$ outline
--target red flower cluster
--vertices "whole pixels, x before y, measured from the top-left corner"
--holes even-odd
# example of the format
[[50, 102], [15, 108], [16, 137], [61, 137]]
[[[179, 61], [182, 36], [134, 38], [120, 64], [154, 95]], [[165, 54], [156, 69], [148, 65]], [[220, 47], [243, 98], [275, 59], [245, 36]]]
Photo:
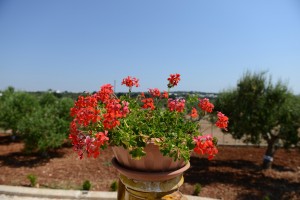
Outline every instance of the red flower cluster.
[[228, 121], [228, 117], [223, 114], [220, 112], [219, 111], [217, 115], [218, 117], [218, 121], [217, 119], [216, 125], [217, 127], [225, 129], [227, 132]]
[[79, 97], [73, 108], [71, 108], [71, 115], [72, 117], [76, 116], [76, 121], [77, 123], [86, 127], [87, 126], [92, 122], [94, 123], [99, 120], [100, 120], [100, 115], [99, 117], [100, 110], [97, 109], [97, 98], [94, 96], [86, 96], [88, 97], [79, 96]]
[[104, 85], [103, 85], [97, 93], [92, 96], [95, 96], [97, 99], [97, 104], [98, 102], [99, 101], [105, 103], [112, 97], [114, 92], [113, 90], [113, 86], [110, 84], [106, 84]]
[[177, 85], [180, 80], [180, 74], [171, 74], [169, 78], [168, 79], [169, 83], [168, 84], [168, 88], [173, 88], [171, 87], [177, 86]]
[[161, 94], [158, 88], [153, 88], [155, 89], [149, 89], [149, 92], [151, 96], [156, 97], [160, 97], [160, 93]]
[[147, 109], [150, 108], [152, 110], [156, 109], [155, 108], [154, 104], [154, 100], [151, 98], [147, 98], [140, 100], [144, 103], [142, 107], [143, 108]]
[[208, 101], [210, 100], [206, 98], [203, 99], [200, 99], [200, 101], [198, 105], [202, 110], [206, 112], [211, 113], [214, 107], [214, 105]]
[[[106, 84], [96, 93], [87, 97], [79, 96], [78, 100], [75, 103], [73, 108], [71, 108], [71, 116], [74, 118], [70, 126], [70, 133], [69, 137], [71, 140], [74, 147], [74, 150], [78, 152], [79, 157], [82, 158], [85, 151], [87, 152], [88, 157], [91, 156], [97, 157], [100, 153], [99, 151], [99, 147], [104, 145], [108, 142], [107, 131], [103, 132], [94, 132], [90, 130], [86, 132], [79, 130], [81, 128], [86, 127], [92, 124], [101, 123], [105, 130], [112, 129], [120, 124], [119, 119], [125, 117], [129, 113], [128, 102], [124, 101], [120, 103], [120, 100], [116, 98], [113, 94], [113, 88], [110, 84]], [[99, 107], [98, 102], [103, 103], [103, 107]]]
[[203, 154], [207, 154], [209, 160], [213, 159], [214, 157], [218, 152], [218, 151], [213, 141], [213, 139], [211, 135], [207, 135], [203, 136], [199, 136], [194, 138], [195, 144], [194, 152], [200, 155]]
[[164, 91], [162, 95], [163, 98], [167, 99], [169, 96], [167, 91]]
[[[224, 113], [218, 112], [217, 117], [218, 115], [218, 121], [217, 119], [216, 125], [217, 127], [225, 129], [227, 132], [228, 121], [228, 117], [223, 114]], [[200, 99], [200, 101], [198, 105], [203, 111], [211, 113], [213, 111], [214, 105], [208, 101], [210, 100], [206, 98], [202, 99]]]
[[158, 88], [153, 88], [155, 89], [149, 89], [149, 92], [152, 97], [152, 98], [146, 98], [144, 93], [142, 92], [140, 96], [141, 96], [142, 100], [140, 100], [144, 103], [142, 107], [143, 108], [148, 109], [149, 107], [152, 111], [153, 110], [155, 109], [154, 100], [153, 98], [164, 98], [168, 98], [168, 94], [165, 90], [162, 94]]
[[137, 79], [134, 77], [132, 77], [128, 76], [128, 77], [123, 79], [122, 81], [122, 85], [124, 85], [124, 83], [127, 87], [132, 88], [134, 86], [139, 87], [139, 79]]
[[184, 110], [185, 105], [185, 101], [184, 99], [180, 99], [176, 100], [178, 99], [172, 100], [174, 99], [168, 99], [168, 107], [170, 111], [172, 111], [183, 112]]
[[[146, 112], [144, 109], [154, 110], [148, 115], [157, 120], [159, 124], [164, 119], [159, 116], [169, 117], [169, 112], [179, 112], [183, 114], [175, 113], [177, 117], [184, 117], [184, 120], [178, 120], [182, 124], [173, 123], [167, 120], [169, 127], [178, 126], [174, 128], [180, 129], [185, 128], [184, 131], [193, 129], [190, 134], [186, 134], [189, 140], [193, 138], [195, 146], [194, 151], [198, 154], [208, 154], [208, 159], [212, 159], [218, 152], [216, 145], [211, 135], [193, 137], [199, 130], [198, 124], [190, 124], [190, 122], [197, 123], [200, 118], [197, 109], [193, 107], [191, 113], [187, 114], [192, 118], [187, 118], [184, 112], [186, 102], [183, 98], [174, 99], [170, 98], [167, 91], [162, 92], [157, 88], [149, 89], [150, 98], [143, 93], [139, 96], [136, 101], [129, 99], [128, 101], [123, 100], [131, 97], [129, 95], [118, 98], [114, 95], [113, 86], [109, 84], [104, 84], [97, 93], [86, 96], [79, 96], [73, 107], [70, 111], [73, 120], [70, 125], [70, 132], [69, 137], [72, 142], [74, 149], [82, 160], [83, 154], [86, 153], [88, 157], [97, 157], [100, 153], [100, 147], [106, 147], [111, 141], [114, 145], [114, 135], [110, 139], [107, 133], [115, 133], [113, 129], [117, 127], [121, 129], [124, 124], [128, 127], [127, 122], [130, 122], [135, 126], [135, 120], [140, 120], [130, 116], [125, 124], [120, 122], [130, 113], [129, 103], [130, 101], [133, 109], [141, 109], [142, 112]], [[213, 104], [209, 102], [209, 99], [199, 99], [198, 106], [204, 114], [212, 112], [214, 108]], [[228, 122], [228, 117], [218, 111], [216, 126], [227, 130]], [[129, 76], [123, 79], [122, 84], [128, 86], [130, 91], [133, 86], [139, 87], [139, 79]], [[177, 85], [180, 80], [180, 74], [171, 74], [168, 80], [168, 87], [171, 88]], [[158, 132], [162, 130], [160, 126], [150, 127]], [[168, 98], [166, 106], [156, 102], [165, 102]], [[185, 135], [181, 141], [186, 141]]]
[[108, 101], [105, 107], [106, 111], [107, 112], [103, 114], [103, 119], [104, 117], [103, 123], [104, 129], [112, 129], [120, 124], [120, 123], [118, 119], [123, 117], [123, 115], [125, 116], [126, 114], [123, 114], [121, 107], [122, 109], [122, 107], [119, 99], [110, 99], [112, 100]]
[[199, 116], [196, 108], [192, 108], [192, 110], [190, 116], [193, 118], [198, 118], [198, 116]]
[[[103, 132], [99, 132], [95, 134], [95, 138], [88, 135], [86, 135], [78, 131], [77, 130], [76, 123], [75, 124], [74, 121], [71, 124], [71, 133], [68, 138], [71, 139], [73, 146], [74, 151], [76, 151], [80, 159], [84, 158], [83, 157], [83, 155], [86, 151], [88, 157], [94, 156], [92, 157], [96, 158], [100, 153], [99, 149], [101, 146], [106, 145], [109, 139], [107, 136], [107, 131]], [[72, 131], [75, 127], [76, 130]]]
[[[204, 136], [199, 136], [194, 138], [195, 144], [194, 152], [198, 154], [207, 154], [209, 160], [213, 159], [214, 157], [218, 152], [218, 151], [213, 141], [213, 139], [211, 135], [206, 135]], [[198, 106], [205, 112], [211, 113], [213, 111], [214, 105], [208, 101], [210, 100], [206, 98], [202, 99], [198, 99], [200, 100]], [[228, 117], [223, 114], [220, 112], [218, 112], [218, 119], [216, 123], [216, 126], [223, 129], [227, 130], [228, 122]], [[197, 109], [193, 108], [191, 113], [190, 116], [194, 118], [198, 117]]]
[[95, 137], [93, 138], [88, 137], [90, 136], [86, 136], [85, 140], [87, 155], [89, 157], [94, 156], [92, 157], [97, 158], [100, 153], [99, 149], [100, 149], [101, 146], [106, 144], [106, 142], [110, 139], [107, 136], [108, 132], [107, 131], [103, 132], [105, 133], [101, 132], [96, 133]]

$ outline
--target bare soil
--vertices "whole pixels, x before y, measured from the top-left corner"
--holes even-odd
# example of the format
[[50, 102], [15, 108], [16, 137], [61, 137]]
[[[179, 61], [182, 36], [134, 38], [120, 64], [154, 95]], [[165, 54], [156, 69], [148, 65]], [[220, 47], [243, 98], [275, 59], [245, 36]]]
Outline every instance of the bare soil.
[[[199, 196], [221, 199], [241, 199], [246, 200], [255, 199], [300, 199], [300, 153], [297, 149], [292, 149], [288, 151], [280, 149], [276, 152], [273, 165], [273, 169], [267, 170], [261, 170], [262, 157], [265, 151], [265, 147], [242, 146], [219, 146], [219, 153], [214, 160], [209, 161], [205, 158], [201, 158], [194, 156], [190, 159], [191, 165], [189, 170], [184, 173], [185, 183], [180, 189], [182, 193], [192, 195], [195, 189], [197, 183], [201, 185], [201, 191]], [[79, 160], [71, 147], [67, 145], [60, 149], [49, 153], [47, 157], [36, 154], [27, 154], [23, 152], [23, 142], [12, 140], [10, 136], [6, 134], [0, 134], [0, 184], [4, 185], [25, 186], [31, 187], [27, 175], [32, 174], [36, 176], [39, 187], [46, 188], [73, 189], [81, 189], [82, 185], [85, 180], [89, 180], [92, 185], [91, 190], [98, 191], [110, 191], [112, 183], [118, 180], [118, 174], [110, 162], [113, 157], [112, 149], [107, 148], [98, 159], [87, 159]]]

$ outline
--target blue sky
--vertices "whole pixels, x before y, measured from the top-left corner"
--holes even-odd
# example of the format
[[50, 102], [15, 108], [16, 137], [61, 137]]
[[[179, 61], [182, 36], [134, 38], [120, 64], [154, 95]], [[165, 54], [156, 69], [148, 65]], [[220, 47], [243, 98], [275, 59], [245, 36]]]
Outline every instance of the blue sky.
[[122, 78], [131, 75], [140, 79], [141, 87], [135, 91], [144, 91], [150, 88], [166, 89], [167, 77], [172, 73], [180, 73], [183, 78], [176, 90], [215, 92], [236, 87], [237, 82], [247, 70], [255, 72], [268, 71], [275, 81], [280, 79], [288, 83], [289, 88], [296, 94], [300, 94], [300, 2], [296, 0], [234, 0], [220, 1], [210, 0], [181, 1], [173, 0], [154, 0], [150, 1], [132, 0], [121, 1], [109, 0], [91, 0], [87, 1], [71, 0], [25, 0], [0, 0], [0, 90], [12, 86], [19, 90], [33, 91], [50, 89], [64, 91], [97, 91], [102, 84], [116, 82], [116, 91], [123, 91], [127, 89], [120, 85]]

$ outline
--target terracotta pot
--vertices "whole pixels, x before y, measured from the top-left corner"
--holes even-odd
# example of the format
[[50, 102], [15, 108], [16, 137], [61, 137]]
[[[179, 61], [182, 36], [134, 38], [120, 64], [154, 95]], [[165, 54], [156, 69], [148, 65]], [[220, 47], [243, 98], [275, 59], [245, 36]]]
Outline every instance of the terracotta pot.
[[149, 142], [146, 146], [145, 148], [146, 156], [144, 156], [140, 159], [139, 160], [135, 159], [132, 158], [127, 149], [122, 148], [124, 147], [114, 146], [112, 148], [114, 153], [117, 160], [119, 164], [131, 170], [135, 170], [145, 172], [164, 172], [177, 170], [181, 168], [187, 164], [183, 161], [185, 160], [180, 160], [174, 161], [174, 159], [167, 156], [163, 156], [159, 149], [159, 147], [152, 142]]
[[[127, 177], [127, 178], [135, 180], [136, 184], [137, 183], [136, 181], [157, 182], [164, 181], [176, 178], [181, 178], [182, 174], [190, 167], [190, 163], [188, 162], [182, 167], [178, 169], [170, 171], [162, 171], [156, 172], [150, 171], [152, 172], [146, 171], [139, 171], [126, 167], [122, 167], [124, 166], [120, 165], [116, 158], [113, 158], [112, 160], [112, 164], [119, 172], [121, 174]], [[154, 186], [155, 187], [158, 185]]]

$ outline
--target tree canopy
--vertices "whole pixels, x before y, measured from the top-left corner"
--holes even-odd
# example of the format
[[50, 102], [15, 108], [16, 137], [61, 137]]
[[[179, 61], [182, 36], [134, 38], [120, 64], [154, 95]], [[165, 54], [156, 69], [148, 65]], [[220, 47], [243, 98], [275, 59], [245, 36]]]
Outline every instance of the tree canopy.
[[282, 145], [287, 148], [293, 145], [299, 145], [300, 138], [299, 134], [300, 120], [300, 97], [292, 94], [286, 85], [280, 81], [273, 83], [271, 77], [267, 77], [267, 73], [263, 72], [257, 73], [248, 72], [239, 80], [236, 88], [222, 92], [217, 99], [215, 105], [217, 109], [222, 110], [225, 114], [229, 116], [230, 121], [228, 129], [230, 134], [237, 139], [243, 139], [247, 142], [258, 144], [263, 140], [267, 141], [268, 147], [264, 159], [266, 168], [270, 167], [277, 145]]
[[29, 151], [35, 151], [46, 152], [50, 149], [60, 147], [68, 136], [69, 124], [71, 120], [69, 113], [69, 111], [73, 104], [73, 99], [66, 97], [59, 98], [50, 91], [42, 93], [38, 95], [34, 95], [30, 93], [21, 91], [16, 91], [11, 87], [7, 88], [0, 97], [0, 127], [6, 130], [12, 130], [14, 136], [21, 138], [25, 144], [25, 149]]

